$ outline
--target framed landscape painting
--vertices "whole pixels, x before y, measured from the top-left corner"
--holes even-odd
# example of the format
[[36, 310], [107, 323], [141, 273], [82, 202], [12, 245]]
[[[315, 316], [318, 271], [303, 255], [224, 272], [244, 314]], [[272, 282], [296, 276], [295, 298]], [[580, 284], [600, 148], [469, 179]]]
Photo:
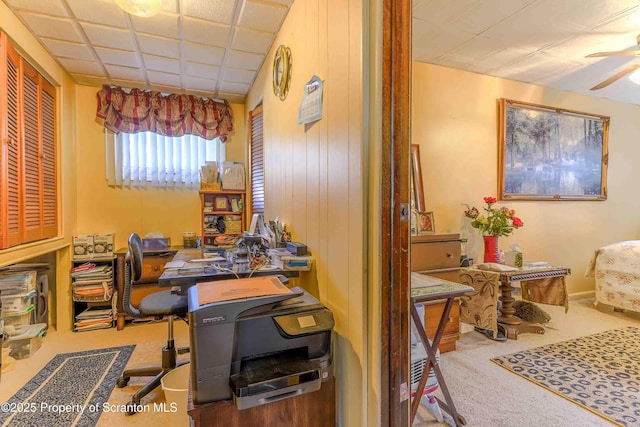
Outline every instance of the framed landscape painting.
[[501, 200], [605, 200], [607, 196], [606, 187], [609, 117], [596, 115], [504, 99], [500, 99], [499, 108], [499, 195]]

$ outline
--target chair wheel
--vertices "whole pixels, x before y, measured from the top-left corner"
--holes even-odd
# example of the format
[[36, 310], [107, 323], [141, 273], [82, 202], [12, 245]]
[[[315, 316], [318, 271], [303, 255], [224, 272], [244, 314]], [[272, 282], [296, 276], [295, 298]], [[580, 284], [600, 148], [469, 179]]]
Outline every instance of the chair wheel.
[[117, 387], [120, 388], [126, 387], [128, 383], [130, 378], [128, 377], [122, 377], [118, 379], [117, 383]]
[[137, 413], [135, 409], [138, 407], [139, 403], [139, 402], [136, 403], [132, 401], [128, 403], [127, 404], [126, 406], [128, 409], [126, 414], [130, 416], [131, 415], [133, 415]]

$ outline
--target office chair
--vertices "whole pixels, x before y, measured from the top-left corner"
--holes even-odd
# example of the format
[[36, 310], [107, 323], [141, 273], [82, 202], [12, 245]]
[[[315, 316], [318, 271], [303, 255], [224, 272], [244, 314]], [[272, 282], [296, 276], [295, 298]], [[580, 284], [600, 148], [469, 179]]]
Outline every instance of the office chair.
[[142, 271], [142, 264], [143, 254], [141, 237], [134, 233], [129, 237], [128, 244], [129, 250], [125, 263], [125, 279], [123, 301], [124, 311], [133, 318], [157, 317], [166, 317], [168, 321], [168, 336], [167, 345], [162, 348], [162, 365], [125, 370], [117, 383], [118, 388], [126, 387], [131, 376], [153, 376], [152, 380], [134, 394], [128, 407], [130, 416], [135, 413], [135, 409], [140, 403], [141, 399], [161, 384], [161, 378], [176, 367], [188, 362], [176, 363], [177, 353], [187, 352], [181, 349], [177, 351], [174, 344], [173, 327], [174, 316], [186, 316], [188, 309], [188, 300], [186, 295], [178, 295], [169, 290], [156, 292], [145, 297], [140, 302], [138, 308], [131, 306], [131, 295], [132, 285], [141, 279]]

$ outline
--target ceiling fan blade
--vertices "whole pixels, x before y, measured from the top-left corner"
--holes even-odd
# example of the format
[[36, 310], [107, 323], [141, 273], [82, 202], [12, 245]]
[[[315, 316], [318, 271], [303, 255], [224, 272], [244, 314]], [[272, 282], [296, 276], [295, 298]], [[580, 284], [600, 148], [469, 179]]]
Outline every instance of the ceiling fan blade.
[[640, 56], [640, 50], [621, 50], [623, 51], [602, 52], [594, 53], [586, 56], [586, 58], [597, 57], [621, 56]]
[[640, 68], [640, 64], [633, 64], [620, 72], [591, 88], [591, 90], [596, 90], [601, 89], [607, 86], [628, 74], [632, 73], [634, 71], [639, 68]]

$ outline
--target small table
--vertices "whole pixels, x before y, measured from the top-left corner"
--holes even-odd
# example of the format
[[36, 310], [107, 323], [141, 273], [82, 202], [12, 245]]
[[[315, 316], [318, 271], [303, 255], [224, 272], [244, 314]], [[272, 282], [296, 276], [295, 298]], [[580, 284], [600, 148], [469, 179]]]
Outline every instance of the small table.
[[[433, 369], [445, 399], [446, 403], [436, 398], [440, 407], [451, 415], [458, 426], [467, 424], [464, 417], [458, 414], [440, 369], [436, 356], [436, 352], [448, 320], [451, 309], [455, 298], [474, 290], [471, 286], [461, 284], [413, 272], [411, 276], [411, 299], [410, 312], [421, 342], [425, 349], [427, 357], [423, 372], [411, 404], [411, 424], [414, 419], [431, 369]], [[445, 307], [442, 313], [433, 341], [429, 341], [418, 313], [414, 305], [440, 299], [446, 299]]]
[[[474, 291], [461, 298], [461, 321], [485, 329], [493, 331], [493, 337], [497, 338], [498, 324], [504, 327], [508, 338], [517, 339], [519, 333], [531, 332], [543, 334], [545, 329], [540, 325], [524, 322], [514, 314], [513, 304], [515, 300], [512, 296], [514, 282], [522, 282], [522, 298], [533, 302], [564, 306], [568, 311], [568, 297], [566, 289], [565, 277], [571, 273], [569, 268], [553, 266], [541, 266], [539, 267], [526, 267], [510, 271], [499, 271], [483, 270], [473, 267], [461, 269], [460, 276], [461, 282], [473, 287]], [[500, 316], [497, 316], [497, 299], [501, 302]]]
[[[215, 281], [247, 277], [251, 274], [251, 277], [281, 275], [287, 277], [299, 277], [299, 271], [291, 271], [274, 268], [268, 269], [259, 269], [255, 271], [235, 272], [222, 270], [218, 269], [207, 263], [202, 263], [202, 267], [195, 269], [166, 269], [158, 279], [158, 287], [180, 287], [180, 294], [186, 294], [188, 288], [198, 283], [202, 282]], [[173, 258], [173, 261], [181, 261], [186, 263], [196, 259], [203, 259], [203, 249], [180, 249]]]

